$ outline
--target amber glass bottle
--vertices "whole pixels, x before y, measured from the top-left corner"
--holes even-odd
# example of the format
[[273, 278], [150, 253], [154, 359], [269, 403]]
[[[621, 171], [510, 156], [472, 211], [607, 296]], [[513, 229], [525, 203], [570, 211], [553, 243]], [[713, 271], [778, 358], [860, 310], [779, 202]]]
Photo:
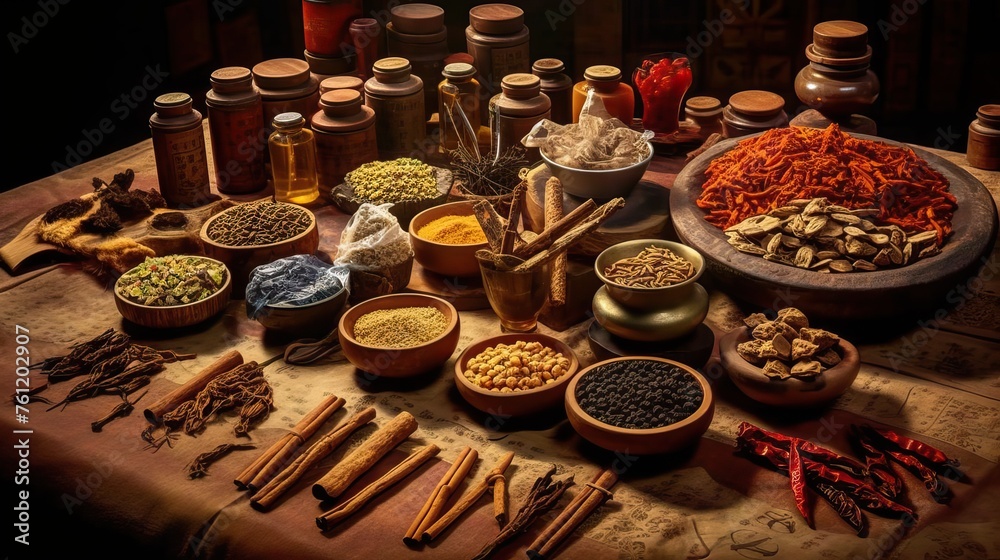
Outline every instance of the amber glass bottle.
[[621, 82], [621, 72], [619, 68], [605, 65], [589, 66], [584, 73], [585, 79], [574, 86], [573, 95], [573, 122], [579, 122], [580, 114], [586, 100], [588, 89], [594, 89], [597, 96], [601, 98], [609, 114], [619, 119], [627, 125], [631, 125], [634, 114], [635, 97], [632, 87]]
[[292, 112], [278, 114], [272, 121], [273, 131], [268, 140], [274, 184], [274, 197], [276, 201], [300, 204], [306, 204], [317, 199], [319, 195], [316, 156], [316, 146], [313, 132], [303, 126], [307, 123], [301, 114]]

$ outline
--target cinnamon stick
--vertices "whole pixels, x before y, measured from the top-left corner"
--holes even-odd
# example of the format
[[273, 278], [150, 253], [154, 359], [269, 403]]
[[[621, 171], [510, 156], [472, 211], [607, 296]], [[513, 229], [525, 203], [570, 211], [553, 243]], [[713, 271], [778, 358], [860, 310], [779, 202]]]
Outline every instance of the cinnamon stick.
[[478, 452], [466, 445], [456, 459], [431, 493], [424, 505], [411, 525], [403, 539], [404, 543], [411, 545], [416, 544], [425, 530], [435, 522], [446, 504], [454, 492], [465, 478], [478, 458]]
[[[545, 186], [544, 217], [545, 229], [551, 229], [564, 216], [563, 205], [563, 194], [562, 183], [558, 178], [553, 176], [547, 180]], [[567, 256], [564, 252], [554, 260], [550, 273], [550, 294], [549, 299], [551, 304], [556, 306], [565, 304], [566, 298], [566, 278]]]
[[623, 207], [625, 203], [624, 199], [619, 197], [611, 200], [598, 208], [584, 221], [559, 238], [549, 247], [539, 252], [514, 268], [513, 272], [526, 272], [549, 262], [558, 256], [570, 246], [581, 238], [595, 229], [617, 211]]
[[492, 204], [484, 200], [474, 203], [474, 212], [477, 219], [486, 236], [491, 250], [495, 252], [499, 252], [503, 243], [503, 233], [506, 229], [506, 222], [496, 211]]
[[327, 531], [359, 510], [370, 501], [389, 488], [404, 479], [428, 460], [437, 455], [441, 449], [437, 446], [430, 444], [413, 453], [380, 478], [370, 484], [350, 499], [316, 518], [316, 523], [322, 531]]
[[514, 457], [514, 452], [508, 452], [492, 470], [488, 472], [478, 484], [467, 492], [462, 497], [451, 509], [438, 519], [429, 527], [421, 533], [423, 542], [429, 542], [438, 536], [444, 531], [459, 517], [474, 504], [488, 490], [490, 485], [502, 478], [504, 473], [511, 463]]
[[527, 258], [550, 246], [559, 238], [589, 218], [599, 207], [593, 199], [589, 199], [549, 227], [546, 221], [546, 227], [536, 238], [515, 250], [515, 257]]
[[502, 254], [511, 254], [518, 239], [517, 229], [520, 223], [522, 208], [527, 188], [526, 183], [520, 182], [514, 190], [508, 217], [504, 229], [499, 252]]
[[506, 477], [502, 475], [495, 479], [494, 484], [494, 516], [501, 530], [506, 525], [508, 518], [508, 500], [506, 488]]
[[243, 364], [243, 356], [236, 350], [229, 350], [189, 380], [146, 408], [142, 413], [150, 424], [159, 425], [162, 421], [162, 416], [178, 407], [182, 403], [192, 399], [214, 378]]
[[334, 499], [339, 496], [359, 477], [371, 468], [376, 462], [410, 436], [418, 428], [416, 420], [409, 412], [403, 411], [364, 441], [362, 445], [336, 465], [312, 487], [313, 495], [320, 500]]
[[346, 440], [357, 429], [374, 419], [376, 412], [373, 407], [368, 407], [351, 417], [343, 424], [332, 430], [312, 445], [290, 465], [275, 476], [256, 493], [251, 499], [251, 506], [261, 511], [266, 511], [309, 470]]
[[611, 497], [609, 490], [617, 481], [617, 475], [611, 470], [605, 470], [597, 476], [593, 482], [584, 487], [581, 491], [538, 536], [526, 552], [529, 558], [543, 559], [550, 556], [575, 530], [590, 514]]
[[295, 452], [328, 420], [331, 415], [342, 407], [346, 403], [345, 399], [331, 395], [325, 398], [296, 424], [291, 431], [278, 440], [252, 463], [234, 480], [234, 484], [241, 489], [247, 489], [254, 492], [261, 488], [272, 477], [288, 464]]

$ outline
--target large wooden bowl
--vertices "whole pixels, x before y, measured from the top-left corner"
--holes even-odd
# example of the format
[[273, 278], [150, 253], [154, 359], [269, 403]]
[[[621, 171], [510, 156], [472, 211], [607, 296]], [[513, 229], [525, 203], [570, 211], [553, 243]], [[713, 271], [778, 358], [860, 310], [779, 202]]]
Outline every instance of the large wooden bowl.
[[244, 299], [246, 287], [253, 269], [258, 266], [270, 263], [276, 260], [298, 254], [315, 254], [319, 245], [319, 235], [315, 215], [306, 208], [299, 207], [308, 214], [309, 225], [305, 231], [293, 237], [276, 243], [238, 246], [222, 244], [210, 238], [207, 232], [213, 223], [232, 209], [224, 210], [205, 221], [200, 231], [200, 236], [206, 256], [216, 259], [226, 264], [230, 271], [233, 281], [233, 298]]
[[[540, 413], [559, 406], [564, 400], [566, 391], [570, 381], [579, 371], [579, 363], [575, 354], [567, 344], [553, 337], [539, 333], [509, 333], [484, 338], [474, 342], [464, 349], [455, 364], [455, 381], [458, 391], [466, 401], [479, 410], [498, 417], [519, 417]], [[489, 347], [499, 344], [511, 345], [518, 341], [538, 342], [561, 353], [570, 360], [570, 365], [566, 373], [551, 383], [529, 390], [507, 393], [486, 389], [473, 383], [465, 377], [464, 372], [469, 361]]]
[[420, 212], [410, 222], [408, 230], [415, 260], [425, 269], [440, 275], [451, 277], [479, 277], [480, 273], [479, 264], [475, 254], [477, 250], [488, 248], [488, 242], [465, 244], [451, 244], [435, 242], [421, 237], [417, 234], [421, 228], [437, 219], [447, 216], [474, 216], [474, 201], [458, 201], [439, 205]]
[[[584, 369], [571, 380], [566, 390], [565, 407], [570, 423], [583, 438], [598, 446], [611, 451], [634, 455], [653, 455], [670, 453], [693, 446], [707, 430], [714, 415], [714, 395], [707, 379], [696, 370], [679, 362], [661, 358], [645, 356], [615, 358], [596, 363]], [[632, 429], [619, 427], [600, 421], [584, 411], [579, 404], [577, 390], [579, 383], [588, 375], [601, 375], [603, 368], [609, 364], [622, 361], [653, 361], [680, 368], [693, 377], [699, 385], [703, 394], [702, 404], [691, 415], [679, 421], [663, 427], [647, 429]]]
[[[386, 295], [367, 300], [350, 308], [341, 318], [338, 325], [339, 338], [345, 357], [360, 370], [379, 377], [398, 378], [418, 376], [441, 367], [451, 356], [457, 347], [460, 331], [460, 319], [457, 311], [448, 301], [429, 295], [403, 293]], [[437, 337], [418, 346], [401, 348], [367, 346], [354, 339], [354, 325], [361, 316], [375, 310], [427, 306], [434, 307], [441, 311], [449, 322], [443, 333]]]
[[764, 374], [761, 368], [748, 362], [737, 353], [737, 344], [750, 340], [751, 335], [746, 327], [739, 327], [724, 335], [719, 342], [720, 359], [730, 378], [740, 391], [752, 399], [761, 403], [777, 407], [796, 408], [823, 406], [842, 394], [852, 385], [860, 370], [860, 356], [856, 347], [842, 338], [834, 348], [841, 356], [841, 362], [835, 366], [824, 371], [816, 378], [807, 380], [792, 378], [781, 380], [770, 378]]
[[[810, 317], [840, 320], [880, 320], [900, 316], [910, 316], [947, 305], [946, 296], [958, 286], [964, 286], [982, 265], [981, 258], [991, 250], [997, 235], [997, 211], [992, 197], [980, 181], [958, 166], [928, 151], [908, 146], [950, 181], [950, 192], [956, 197], [958, 205], [953, 217], [953, 233], [943, 246], [940, 254], [902, 267], [870, 272], [854, 272], [842, 274], [825, 274], [770, 262], [757, 256], [741, 253], [731, 246], [722, 231], [706, 221], [704, 211], [695, 205], [705, 180], [705, 171], [710, 162], [735, 147], [743, 137], [722, 141], [691, 161], [677, 177], [671, 190], [670, 207], [675, 228], [681, 240], [701, 253], [705, 257], [708, 275], [725, 291], [758, 307], [773, 309], [794, 305]], [[896, 145], [900, 143], [859, 134], [854, 136]]]
[[[139, 325], [152, 328], [174, 328], [190, 326], [200, 323], [222, 312], [229, 302], [232, 291], [232, 274], [227, 270], [225, 280], [222, 287], [207, 298], [193, 303], [171, 306], [152, 306], [142, 305], [131, 301], [119, 294], [117, 285], [121, 278], [116, 283], [114, 290], [116, 308], [125, 319]], [[225, 265], [218, 261], [204, 257], [192, 257], [203, 259]]]

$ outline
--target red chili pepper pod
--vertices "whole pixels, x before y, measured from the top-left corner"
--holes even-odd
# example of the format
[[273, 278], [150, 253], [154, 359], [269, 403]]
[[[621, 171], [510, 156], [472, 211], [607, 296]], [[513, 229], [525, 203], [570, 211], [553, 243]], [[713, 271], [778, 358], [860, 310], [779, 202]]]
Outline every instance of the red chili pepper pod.
[[868, 528], [867, 521], [856, 502], [846, 493], [833, 487], [832, 485], [824, 483], [817, 483], [814, 487], [820, 495], [830, 503], [841, 518], [851, 526], [855, 531], [858, 536], [866, 536], [868, 532]]
[[857, 453], [864, 458], [868, 472], [880, 492], [890, 498], [895, 498], [901, 495], [903, 490], [903, 481], [896, 473], [884, 452], [877, 446], [875, 442], [855, 425], [850, 425], [851, 441]]
[[788, 465], [787, 469], [793, 496], [797, 509], [803, 517], [806, 523], [810, 528], [814, 528], [814, 523], [811, 514], [809, 501], [806, 489], [806, 477], [804, 463], [799, 451], [800, 441], [796, 438], [791, 441]]
[[867, 425], [861, 426], [867, 433], [884, 441], [904, 452], [915, 457], [930, 467], [937, 473], [953, 480], [967, 481], [968, 477], [960, 470], [960, 462], [956, 459], [951, 459], [942, 451], [924, 442], [911, 438], [890, 430], [877, 428]]
[[922, 463], [920, 460], [913, 456], [897, 450], [889, 450], [888, 455], [898, 462], [923, 481], [925, 486], [935, 501], [939, 503], [945, 504], [950, 502], [953, 496], [951, 489], [942, 481], [932, 469]]

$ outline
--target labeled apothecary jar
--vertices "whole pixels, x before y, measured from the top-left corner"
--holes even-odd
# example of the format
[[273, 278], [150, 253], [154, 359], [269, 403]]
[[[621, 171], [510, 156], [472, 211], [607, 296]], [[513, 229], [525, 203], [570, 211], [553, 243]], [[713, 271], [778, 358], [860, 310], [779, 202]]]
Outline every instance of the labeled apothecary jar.
[[746, 90], [730, 96], [729, 103], [723, 110], [723, 133], [725, 137], [730, 138], [743, 136], [765, 131], [774, 128], [784, 127], [788, 125], [788, 116], [784, 109], [785, 102], [782, 97], [774, 93], [762, 90]]
[[535, 61], [532, 67], [532, 73], [540, 78], [541, 92], [547, 95], [551, 102], [551, 120], [558, 124], [570, 124], [573, 119], [573, 81], [565, 72], [565, 65], [561, 60], [553, 58], [545, 58]]
[[478, 133], [481, 123], [480, 101], [482, 93], [478, 81], [474, 78], [476, 71], [472, 65], [464, 63], [455, 63], [446, 65], [442, 74], [445, 79], [438, 84], [439, 115], [441, 147], [444, 152], [457, 149], [461, 143], [466, 149], [475, 152], [473, 146], [478, 143]]
[[177, 92], [160, 95], [154, 101], [155, 112], [149, 120], [158, 182], [161, 195], [171, 208], [191, 208], [203, 205], [212, 200], [207, 156], [202, 125], [202, 114], [192, 107], [192, 99], [189, 94]]
[[281, 113], [294, 112], [304, 115], [312, 115], [317, 109], [319, 98], [319, 80], [311, 74], [309, 63], [304, 60], [292, 58], [279, 58], [260, 62], [252, 68], [254, 82], [261, 93], [264, 123], [269, 127], [268, 134], [273, 130], [270, 126], [276, 116]]
[[411, 3], [393, 7], [390, 11], [391, 20], [386, 26], [387, 50], [389, 57], [405, 58], [410, 62], [412, 74], [420, 78], [423, 84], [424, 98], [425, 120], [429, 119], [438, 106], [437, 97], [437, 85], [445, 65], [444, 60], [449, 54], [447, 39], [447, 29], [444, 23], [444, 9], [434, 5], [421, 3]]
[[488, 85], [493, 92], [505, 76], [515, 73], [531, 73], [531, 64], [529, 50], [530, 33], [524, 22], [524, 11], [510, 4], [493, 3], [476, 6], [470, 9], [469, 14], [470, 25], [466, 29], [467, 52], [474, 58], [473, 66], [479, 71], [481, 77], [480, 81], [484, 86]]
[[302, 5], [303, 24], [305, 48], [312, 54], [325, 57], [342, 56], [342, 45], [350, 44], [349, 26], [354, 19], [361, 17], [362, 9], [362, 0], [303, 0]]
[[595, 90], [595, 95], [599, 97], [610, 115], [622, 121], [627, 126], [631, 126], [634, 115], [635, 101], [633, 88], [621, 81], [622, 73], [617, 67], [606, 65], [596, 65], [587, 68], [584, 73], [584, 80], [576, 84], [573, 89], [573, 122], [577, 123], [587, 98], [587, 94], [590, 89]]
[[241, 67], [225, 67], [211, 73], [211, 89], [206, 94], [205, 102], [207, 107], [209, 129], [216, 174], [216, 187], [220, 192], [228, 194], [240, 194], [260, 191], [267, 187], [266, 167], [267, 133], [264, 125], [261, 95], [254, 86], [251, 70]]
[[[504, 77], [501, 83], [501, 93], [491, 98], [489, 105], [489, 117], [493, 154], [502, 154], [514, 146], [523, 146], [522, 140], [538, 122], [551, 117], [551, 103], [548, 97], [540, 91], [540, 79], [533, 74], [515, 73]], [[526, 160], [530, 163], [538, 161], [541, 157], [538, 148], [526, 148]]]
[[334, 188], [343, 181], [346, 174], [364, 164], [377, 160], [379, 155], [375, 127], [376, 117], [374, 112], [370, 107], [363, 105], [361, 94], [351, 89], [342, 89], [326, 92], [321, 96], [320, 105], [321, 110], [312, 116], [311, 124], [316, 137], [318, 161], [317, 171], [320, 185], [324, 192]]
[[407, 59], [398, 57], [389, 57], [378, 60], [373, 66], [373, 77], [365, 82], [365, 104], [374, 111], [376, 118], [376, 135], [380, 158], [386, 160], [407, 157], [421, 156], [425, 153], [426, 127], [423, 81], [418, 77], [411, 74], [411, 64]]

